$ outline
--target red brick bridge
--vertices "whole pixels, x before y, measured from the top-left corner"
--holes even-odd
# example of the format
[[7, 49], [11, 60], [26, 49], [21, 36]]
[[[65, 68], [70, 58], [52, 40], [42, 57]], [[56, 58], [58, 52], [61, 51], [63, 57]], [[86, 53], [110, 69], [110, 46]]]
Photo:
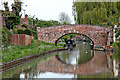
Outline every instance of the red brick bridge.
[[38, 40], [39, 40], [52, 43], [57, 43], [57, 40], [63, 36], [67, 34], [75, 33], [80, 34], [82, 34], [86, 36], [91, 39], [94, 43], [95, 47], [99, 47], [106, 46], [107, 41], [108, 37], [107, 33], [113, 28], [109, 27], [109, 28], [99, 26], [87, 25], [60, 25], [62, 26], [48, 27], [42, 28], [38, 27], [37, 30], [37, 34]]
[[[94, 57], [89, 61], [85, 63], [79, 65], [75, 67], [71, 66], [73, 65], [68, 65], [58, 60], [55, 56], [48, 59], [44, 61], [38, 63], [37, 66], [37, 70], [38, 72], [42, 71], [61, 73], [65, 73], [80, 74], [90, 74], [106, 72], [111, 72], [112, 69], [110, 68], [108, 68], [107, 59], [106, 54], [104, 52], [100, 52], [99, 50], [99, 52], [95, 51], [94, 53]], [[112, 65], [111, 63], [110, 65]]]

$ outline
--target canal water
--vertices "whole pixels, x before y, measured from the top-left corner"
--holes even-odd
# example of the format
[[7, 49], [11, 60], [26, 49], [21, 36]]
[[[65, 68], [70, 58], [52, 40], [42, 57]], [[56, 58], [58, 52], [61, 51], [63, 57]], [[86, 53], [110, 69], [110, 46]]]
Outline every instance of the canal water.
[[60, 51], [52, 53], [43, 57], [39, 57], [36, 59], [35, 59], [30, 62], [20, 66], [7, 71], [3, 72], [2, 77], [5, 78], [18, 78], [20, 79], [27, 78], [25, 79], [30, 78], [68, 78], [72, 80], [74, 78], [109, 78], [113, 77], [112, 70], [111, 61], [105, 52], [101, 51], [96, 51], [90, 50], [90, 44], [87, 42], [83, 42], [79, 41], [81, 42], [77, 42], [76, 47], [73, 48], [73, 50]]

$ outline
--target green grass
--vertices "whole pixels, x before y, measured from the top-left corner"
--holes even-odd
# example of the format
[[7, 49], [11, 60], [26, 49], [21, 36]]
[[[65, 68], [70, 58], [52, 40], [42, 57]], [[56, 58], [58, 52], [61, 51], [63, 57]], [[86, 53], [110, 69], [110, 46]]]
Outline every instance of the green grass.
[[40, 52], [44, 52], [50, 50], [58, 48], [62, 48], [57, 46], [56, 46], [52, 43], [47, 43], [42, 41], [38, 41], [35, 43], [30, 44], [27, 46], [13, 45], [6, 46], [8, 47], [3, 49], [2, 50], [2, 62], [5, 63], [10, 61], [15, 60], [19, 58], [20, 58], [31, 55], [35, 54], [39, 54]]
[[[32, 71], [29, 71], [30, 74], [33, 73], [34, 70], [36, 74], [36, 71], [37, 73], [36, 67], [38, 63], [46, 60], [53, 57], [54, 56], [58, 54], [56, 53], [52, 54], [48, 55], [50, 56], [46, 56], [39, 58], [39, 57], [36, 59], [35, 59], [32, 61], [28, 63], [15, 68], [4, 72], [2, 74], [2, 78], [19, 78], [20, 73], [25, 72], [21, 70], [27, 70], [29, 66], [30, 67], [31, 65], [31, 69], [30, 70]], [[17, 77], [12, 77], [15, 76]]]
[[112, 73], [97, 73], [95, 74], [82, 75], [78, 75], [78, 78], [113, 78], [113, 77]]

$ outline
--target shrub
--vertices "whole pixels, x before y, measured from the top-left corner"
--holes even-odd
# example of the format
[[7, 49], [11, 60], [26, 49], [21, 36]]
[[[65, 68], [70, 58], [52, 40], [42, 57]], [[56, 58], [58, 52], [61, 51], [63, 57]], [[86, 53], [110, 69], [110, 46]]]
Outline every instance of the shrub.
[[31, 43], [34, 43], [34, 41], [35, 40], [31, 39]]
[[25, 31], [24, 29], [24, 34], [30, 35], [31, 36], [32, 35], [32, 31], [30, 29], [26, 29]]
[[13, 33], [15, 34], [19, 34], [18, 33], [16, 29], [13, 29]]
[[16, 33], [20, 34], [24, 34], [29, 35], [31, 36], [33, 32], [31, 32], [33, 31], [29, 29], [21, 30], [23, 29], [18, 29]]
[[7, 42], [8, 38], [7, 39], [7, 34], [4, 28], [2, 30], [2, 42]]
[[2, 41], [3, 43], [11, 40], [12, 33], [5, 27], [6, 28], [2, 28]]
[[23, 24], [22, 27], [28, 28], [28, 25], [27, 24]]
[[33, 32], [34, 39], [37, 39], [37, 33], [38, 32], [34, 31]]
[[19, 34], [24, 34], [24, 31], [22, 29], [18, 29], [17, 32]]
[[120, 30], [116, 33], [115, 37], [117, 38], [120, 34]]

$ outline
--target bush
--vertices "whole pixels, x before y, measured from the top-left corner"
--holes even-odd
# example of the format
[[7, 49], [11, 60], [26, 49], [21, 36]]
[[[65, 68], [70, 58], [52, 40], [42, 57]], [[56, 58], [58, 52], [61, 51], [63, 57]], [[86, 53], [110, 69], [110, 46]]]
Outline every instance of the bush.
[[3, 42], [11, 41], [11, 39], [12, 33], [5, 27], [6, 28], [2, 28], [2, 42], [5, 43]]
[[120, 33], [120, 29], [116, 34], [115, 36], [116, 38], [119, 37]]
[[18, 34], [17, 29], [13, 29], [13, 33], [16, 34]]
[[24, 34], [30, 35], [31, 36], [32, 35], [32, 31], [30, 29], [26, 29], [25, 31], [24, 29]]
[[7, 34], [4, 28], [2, 30], [2, 42], [7, 42], [8, 38], [7, 39]]
[[23, 24], [22, 27], [28, 28], [28, 25], [27, 24]]
[[38, 32], [34, 31], [33, 32], [34, 39], [37, 39], [37, 33]]
[[16, 32], [14, 29], [14, 33], [23, 34], [30, 35], [30, 37], [33, 33], [32, 30], [28, 29], [22, 30], [23, 29], [18, 29]]
[[34, 43], [34, 41], [35, 40], [31, 39], [31, 43]]
[[19, 34], [24, 34], [24, 31], [22, 29], [18, 29], [17, 32]]

